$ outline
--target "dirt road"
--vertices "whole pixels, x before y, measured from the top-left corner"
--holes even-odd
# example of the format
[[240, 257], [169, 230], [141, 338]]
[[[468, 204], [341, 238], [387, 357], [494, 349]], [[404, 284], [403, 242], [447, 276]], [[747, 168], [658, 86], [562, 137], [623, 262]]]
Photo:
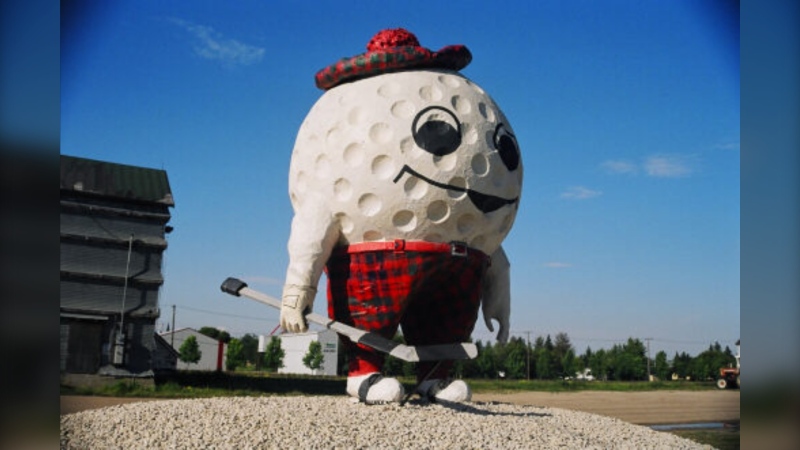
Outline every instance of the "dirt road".
[[740, 418], [740, 390], [714, 391], [662, 391], [628, 392], [588, 391], [573, 393], [523, 392], [509, 394], [479, 393], [473, 395], [473, 401], [494, 401], [527, 405], [552, 407], [587, 412], [613, 417], [632, 423], [645, 425], [714, 422], [738, 422]]
[[[492, 401], [546, 407], [553, 407], [593, 413], [617, 418], [629, 422], [642, 425], [712, 422], [738, 422], [740, 417], [739, 400], [739, 391], [664, 391], [630, 392], [589, 391], [585, 392], [567, 393], [525, 392], [509, 394], [479, 393], [473, 395], [473, 401], [484, 402]], [[60, 403], [61, 415], [125, 403], [144, 401], [154, 401], [158, 399], [69, 396], [61, 396]]]

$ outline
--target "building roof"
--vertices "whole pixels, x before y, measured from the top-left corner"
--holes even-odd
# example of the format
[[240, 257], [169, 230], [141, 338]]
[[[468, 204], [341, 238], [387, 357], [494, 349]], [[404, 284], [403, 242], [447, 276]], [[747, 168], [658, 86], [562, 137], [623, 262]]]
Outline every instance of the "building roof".
[[105, 197], [111, 197], [121, 199], [163, 204], [169, 206], [175, 206], [166, 172], [167, 171], [94, 160], [64, 155], [61, 155], [60, 170], [60, 189], [62, 190], [92, 194]]
[[154, 337], [156, 344], [160, 346], [170, 353], [174, 355], [175, 357], [179, 357], [179, 353], [178, 350], [171, 346], [162, 335], [155, 333]]

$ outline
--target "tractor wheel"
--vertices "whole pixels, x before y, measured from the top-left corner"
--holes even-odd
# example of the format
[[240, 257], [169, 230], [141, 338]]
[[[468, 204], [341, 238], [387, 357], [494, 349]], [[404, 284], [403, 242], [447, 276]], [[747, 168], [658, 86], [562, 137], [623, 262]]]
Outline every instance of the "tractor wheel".
[[719, 389], [725, 389], [728, 387], [728, 383], [726, 379], [725, 378], [721, 378], [717, 380], [716, 385]]

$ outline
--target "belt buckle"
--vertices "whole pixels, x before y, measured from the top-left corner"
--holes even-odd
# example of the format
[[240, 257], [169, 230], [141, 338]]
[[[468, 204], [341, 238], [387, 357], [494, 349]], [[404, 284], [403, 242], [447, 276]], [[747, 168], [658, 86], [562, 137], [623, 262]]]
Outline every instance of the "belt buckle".
[[468, 247], [466, 243], [461, 241], [453, 241], [450, 243], [451, 247], [451, 256], [466, 257], [468, 252]]

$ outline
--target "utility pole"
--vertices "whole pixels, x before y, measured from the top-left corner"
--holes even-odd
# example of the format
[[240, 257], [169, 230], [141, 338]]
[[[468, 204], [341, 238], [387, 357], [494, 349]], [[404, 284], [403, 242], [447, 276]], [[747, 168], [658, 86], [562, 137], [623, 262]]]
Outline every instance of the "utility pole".
[[131, 233], [128, 242], [128, 248], [124, 282], [123, 289], [122, 302], [120, 312], [120, 319], [119, 330], [115, 338], [115, 341], [113, 353], [113, 364], [120, 366], [124, 364], [125, 354], [125, 330], [124, 325], [125, 307], [128, 284], [132, 249], [132, 245], [134, 237], [134, 233]]
[[172, 304], [172, 326], [171, 341], [171, 345], [174, 349], [174, 343], [175, 323], [175, 313], [176, 305]]
[[126, 267], [123, 290], [122, 304], [120, 312], [121, 321], [120, 322], [121, 333], [124, 333], [124, 324], [125, 306], [128, 283], [131, 257], [134, 234], [132, 233], [129, 238], [129, 243], [128, 247]]
[[654, 338], [644, 338], [647, 342], [647, 367], [648, 381], [651, 381], [651, 377], [650, 358], [650, 341]]

